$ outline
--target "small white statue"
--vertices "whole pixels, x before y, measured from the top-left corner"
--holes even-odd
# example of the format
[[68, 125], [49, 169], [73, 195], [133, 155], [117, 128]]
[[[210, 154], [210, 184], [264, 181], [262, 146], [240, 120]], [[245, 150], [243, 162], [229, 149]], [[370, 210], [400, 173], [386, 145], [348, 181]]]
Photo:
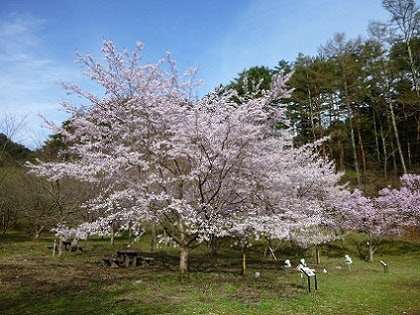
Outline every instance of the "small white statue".
[[254, 279], [259, 279], [260, 277], [260, 272], [255, 272], [254, 277], [256, 278]]
[[345, 256], [345, 260], [346, 264], [352, 264], [353, 262], [350, 256], [346, 254]]
[[326, 272], [328, 272], [326, 268], [324, 267], [323, 269], [323, 273], [326, 274], [328, 273]]
[[300, 277], [302, 279], [302, 283], [303, 285], [303, 281], [304, 275], [303, 271], [302, 269], [306, 266], [301, 265], [303, 264], [298, 264], [296, 268], [297, 271], [299, 271]]
[[351, 270], [351, 266], [353, 263], [353, 262], [349, 255], [346, 254], [345, 257], [345, 262], [348, 266], [350, 272]]
[[307, 267], [307, 265], [304, 258], [303, 257], [300, 261], [303, 266], [303, 267]]

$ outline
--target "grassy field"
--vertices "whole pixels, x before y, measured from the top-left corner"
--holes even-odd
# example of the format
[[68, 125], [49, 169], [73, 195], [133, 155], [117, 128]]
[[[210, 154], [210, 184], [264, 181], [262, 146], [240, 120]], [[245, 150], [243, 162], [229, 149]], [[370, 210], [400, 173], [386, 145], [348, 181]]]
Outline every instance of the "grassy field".
[[[39, 243], [34, 243], [23, 233], [13, 232], [0, 242], [0, 314], [203, 314], [420, 314], [420, 244], [397, 241], [386, 241], [378, 252], [372, 264], [358, 258], [355, 243], [362, 241], [356, 237], [323, 249], [322, 263], [316, 266], [310, 250], [304, 255], [311, 267], [318, 271], [319, 290], [310, 294], [302, 284], [299, 275], [294, 271], [286, 274], [282, 267], [284, 259], [289, 258], [295, 266], [301, 257], [291, 256], [291, 248], [284, 247], [279, 254], [279, 261], [262, 257], [263, 247], [256, 245], [249, 254], [248, 276], [239, 276], [240, 268], [239, 253], [227, 246], [216, 256], [211, 256], [205, 246], [192, 252], [191, 263], [192, 272], [187, 277], [180, 277], [176, 271], [177, 249], [169, 249], [156, 253], [156, 265], [146, 267], [110, 268], [103, 265], [102, 258], [127, 244], [127, 239], [119, 239], [115, 247], [111, 247], [106, 240], [95, 239], [78, 243], [84, 248], [83, 252], [65, 253], [63, 257], [53, 257], [47, 247], [52, 245], [52, 237], [44, 237]], [[354, 265], [351, 273], [344, 265], [344, 256], [347, 252], [353, 257]], [[147, 238], [133, 246], [144, 251], [149, 247]], [[378, 259], [388, 262], [390, 273], [384, 273]], [[258, 270], [262, 276], [256, 280], [253, 275]], [[320, 272], [324, 266], [329, 270], [327, 274]]]

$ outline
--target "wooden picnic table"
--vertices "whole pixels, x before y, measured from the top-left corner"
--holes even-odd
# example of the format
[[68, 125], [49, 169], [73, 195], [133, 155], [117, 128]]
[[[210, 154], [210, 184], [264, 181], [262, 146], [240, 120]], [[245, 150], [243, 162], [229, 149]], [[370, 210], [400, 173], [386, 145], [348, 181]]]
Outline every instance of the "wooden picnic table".
[[120, 250], [116, 252], [117, 256], [117, 260], [122, 261], [126, 267], [130, 266], [136, 266], [137, 264], [137, 257], [139, 253], [139, 251], [135, 250]]
[[104, 257], [103, 260], [105, 264], [111, 267], [117, 268], [118, 267], [141, 266], [155, 265], [155, 258], [151, 257], [140, 256], [140, 251], [132, 249], [124, 249], [116, 251], [114, 257]]

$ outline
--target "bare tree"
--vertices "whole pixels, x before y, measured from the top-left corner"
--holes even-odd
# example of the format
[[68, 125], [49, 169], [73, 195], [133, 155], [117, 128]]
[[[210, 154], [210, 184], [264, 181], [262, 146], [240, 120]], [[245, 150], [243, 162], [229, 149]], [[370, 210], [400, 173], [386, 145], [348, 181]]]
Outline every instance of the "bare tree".
[[8, 145], [18, 134], [21, 130], [25, 127], [26, 123], [27, 116], [19, 117], [6, 108], [1, 111], [0, 116], [0, 134], [3, 134], [5, 137], [5, 142], [1, 145], [0, 150], [0, 161], [3, 157]]

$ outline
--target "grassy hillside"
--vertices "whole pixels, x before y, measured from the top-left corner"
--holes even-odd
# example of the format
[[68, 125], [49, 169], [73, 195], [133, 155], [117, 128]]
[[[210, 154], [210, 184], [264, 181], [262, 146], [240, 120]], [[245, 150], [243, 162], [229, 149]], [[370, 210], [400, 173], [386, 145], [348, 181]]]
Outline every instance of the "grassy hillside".
[[[316, 266], [310, 250], [304, 255], [310, 265], [318, 271], [319, 291], [309, 294], [295, 270], [286, 274], [282, 267], [284, 259], [289, 258], [295, 266], [301, 257], [286, 255], [290, 248], [284, 247], [278, 261], [262, 257], [263, 248], [257, 244], [249, 254], [249, 274], [245, 277], [240, 276], [239, 253], [230, 248], [221, 251], [217, 257], [211, 256], [205, 246], [192, 252], [191, 273], [186, 277], [180, 278], [175, 270], [177, 262], [177, 249], [166, 249], [154, 254], [157, 261], [156, 265], [146, 267], [112, 268], [103, 266], [102, 258], [127, 244], [127, 239], [119, 239], [115, 248], [111, 247], [106, 240], [94, 239], [80, 243], [84, 252], [67, 253], [62, 257], [53, 257], [47, 247], [52, 245], [52, 236], [35, 243], [24, 235], [16, 232], [10, 234], [0, 245], [0, 314], [417, 314], [420, 309], [420, 244], [397, 241], [387, 241], [376, 255], [376, 262], [370, 264], [358, 258], [355, 244], [361, 241], [355, 236], [342, 243], [338, 243], [323, 249], [322, 264]], [[346, 252], [353, 257], [354, 265], [351, 273], [345, 266], [343, 257]], [[149, 246], [147, 237], [133, 247], [146, 251]], [[390, 273], [384, 273], [378, 259], [383, 259], [389, 264]], [[262, 274], [258, 280], [253, 275], [256, 270]], [[327, 274], [320, 272], [324, 266], [329, 270]]]

